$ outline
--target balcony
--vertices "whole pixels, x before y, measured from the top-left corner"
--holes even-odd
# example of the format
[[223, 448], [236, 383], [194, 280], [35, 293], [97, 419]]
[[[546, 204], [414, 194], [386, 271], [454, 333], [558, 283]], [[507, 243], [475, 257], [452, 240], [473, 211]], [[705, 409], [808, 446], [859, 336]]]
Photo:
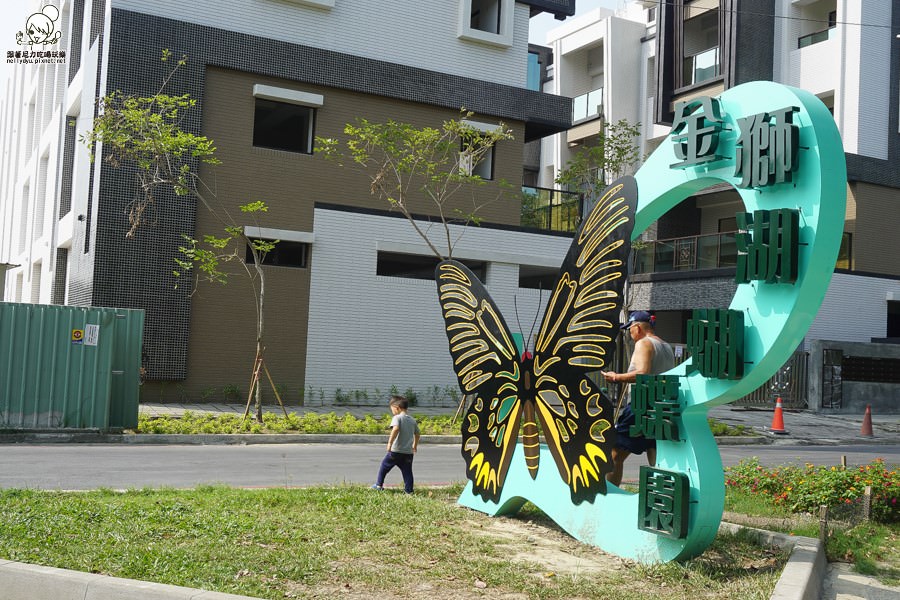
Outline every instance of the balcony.
[[521, 226], [529, 227], [551, 231], [568, 232], [574, 232], [580, 221], [581, 194], [546, 188], [532, 187], [522, 187]]
[[714, 47], [697, 54], [685, 57], [683, 63], [683, 86], [688, 86], [701, 83], [714, 78], [720, 74], [719, 47]]
[[723, 233], [651, 241], [639, 244], [635, 242], [635, 257], [634, 274], [665, 273], [732, 267], [736, 265], [737, 251], [735, 240], [736, 231]]
[[824, 42], [832, 38], [835, 30], [833, 26], [823, 30], [811, 33], [798, 38], [798, 50], [818, 43]]
[[817, 95], [829, 94], [840, 88], [841, 68], [823, 69], [821, 65], [841, 65], [841, 53], [850, 49], [842, 50], [842, 44], [852, 44], [851, 40], [843, 39], [837, 28], [830, 27], [824, 30], [815, 32], [797, 38], [797, 48], [790, 51], [787, 75], [785, 83], [792, 86], [799, 87]]
[[534, 52], [529, 52], [528, 56], [527, 73], [526, 88], [530, 90], [541, 91], [541, 74], [540, 55]]
[[603, 107], [603, 88], [601, 87], [584, 94], [582, 94], [573, 98], [573, 116], [572, 118], [573, 124], [582, 121], [599, 118], [602, 113]]

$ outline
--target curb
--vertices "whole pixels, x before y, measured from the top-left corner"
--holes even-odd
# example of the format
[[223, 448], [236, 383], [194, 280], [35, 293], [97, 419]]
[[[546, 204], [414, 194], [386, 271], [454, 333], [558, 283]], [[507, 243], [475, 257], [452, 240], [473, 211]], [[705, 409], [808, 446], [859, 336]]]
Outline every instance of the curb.
[[11, 561], [0, 561], [0, 596], [5, 600], [133, 600], [138, 597], [144, 600], [259, 600], [250, 597], [136, 580], [126, 579]]
[[794, 536], [722, 522], [718, 530], [733, 533], [740, 531], [747, 532], [757, 543], [791, 549], [790, 555], [769, 600], [817, 600], [821, 598], [822, 588], [827, 569], [827, 561], [822, 543], [816, 539], [799, 536]]
[[[0, 444], [7, 443], [36, 444], [73, 443], [143, 445], [240, 445], [263, 444], [304, 444], [327, 443], [337, 444], [358, 443], [386, 443], [388, 438], [387, 434], [190, 434], [122, 434], [95, 432], [28, 432], [0, 434]], [[461, 436], [442, 435], [422, 435], [419, 443], [438, 444], [462, 444]]]

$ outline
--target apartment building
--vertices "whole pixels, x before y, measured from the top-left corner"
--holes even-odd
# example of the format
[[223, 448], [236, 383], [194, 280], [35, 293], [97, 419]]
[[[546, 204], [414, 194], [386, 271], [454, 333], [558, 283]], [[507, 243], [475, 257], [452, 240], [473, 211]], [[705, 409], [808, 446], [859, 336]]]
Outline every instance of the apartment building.
[[[142, 391], [143, 400], [222, 399], [224, 387], [246, 393], [255, 351], [256, 316], [249, 282], [236, 271], [226, 286], [180, 283], [172, 273], [183, 233], [195, 238], [221, 233], [221, 223], [207, 210], [175, 195], [160, 196], [136, 236], [126, 239], [128, 209], [137, 192], [133, 173], [105, 163], [101, 147], [94, 162], [80, 139], [97, 113], [96, 99], [112, 91], [141, 95], [155, 94], [172, 69], [159, 59], [164, 48], [188, 61], [166, 84], [169, 94], [190, 93], [198, 107], [184, 116], [183, 129], [213, 138], [221, 165], [199, 169], [217, 204], [233, 214], [247, 201], [264, 200], [270, 211], [241, 223], [261, 239], [280, 240], [266, 264], [266, 362], [274, 381], [289, 400], [375, 399], [392, 388], [416, 390], [422, 401], [436, 400], [455, 386], [433, 282], [427, 278], [430, 251], [404, 220], [371, 197], [367, 180], [314, 156], [315, 137], [339, 137], [345, 124], [359, 118], [434, 126], [458, 116], [461, 106], [475, 112], [476, 127], [509, 126], [515, 138], [497, 145], [483, 175], [491, 182], [479, 191], [482, 201], [496, 196], [500, 180], [522, 181], [524, 144], [570, 127], [572, 99], [529, 89], [528, 18], [543, 11], [563, 18], [574, 13], [574, 0], [431, 0], [413, 10], [402, 3], [374, 3], [361, 0], [261, 0], [255, 3], [116, 0], [64, 0], [54, 5], [60, 39], [51, 47], [65, 58], [54, 63], [16, 65], [13, 82], [1, 104], [0, 264], [7, 265], [3, 285], [5, 301], [139, 308], [146, 311], [143, 362], [148, 377]], [[568, 234], [522, 226], [522, 199], [506, 197], [485, 207], [482, 226], [452, 232], [462, 237], [453, 254], [475, 267], [512, 323], [516, 309], [529, 324], [540, 305], [535, 282], [559, 264], [571, 240]], [[423, 200], [413, 210], [425, 218], [433, 212]]]
[[[625, 60], [630, 68], [622, 79], [604, 63], [602, 101], [586, 103], [605, 108], [593, 111], [592, 127], [603, 127], [603, 111], [608, 122], [637, 113], [642, 129], [641, 151], [655, 149], [672, 123], [675, 103], [701, 96], [714, 96], [745, 81], [769, 80], [801, 88], [816, 94], [833, 113], [843, 141], [848, 166], [847, 209], [842, 244], [831, 286], [801, 349], [809, 350], [817, 339], [859, 344], [900, 339], [900, 244], [893, 232], [898, 224], [896, 207], [900, 202], [898, 104], [900, 92], [900, 42], [894, 33], [900, 30], [900, 2], [889, 0], [649, 0], [634, 2], [618, 15], [598, 14], [568, 21], [548, 35], [554, 50], [554, 93], [599, 94], [583, 82], [598, 71], [599, 60], [609, 49], [615, 27], [626, 44], [611, 51], [616, 60]], [[637, 252], [631, 290], [631, 308], [657, 310], [660, 334], [672, 342], [685, 342], [685, 325], [695, 307], [727, 307], [737, 287], [734, 282], [736, 213], [744, 208], [736, 192], [727, 185], [718, 185], [688, 198], [644, 234], [646, 245]], [[584, 124], [544, 141], [546, 177], [549, 181], [566, 161], [566, 150], [586, 128]], [[868, 364], [878, 375], [860, 375], [874, 385], [891, 380], [900, 363], [890, 350], [880, 350], [885, 359]], [[815, 345], [819, 354], [810, 357], [810, 369], [831, 369], [840, 381], [840, 359], [822, 357], [822, 344]], [[640, 32], [621, 19], [644, 24]]]

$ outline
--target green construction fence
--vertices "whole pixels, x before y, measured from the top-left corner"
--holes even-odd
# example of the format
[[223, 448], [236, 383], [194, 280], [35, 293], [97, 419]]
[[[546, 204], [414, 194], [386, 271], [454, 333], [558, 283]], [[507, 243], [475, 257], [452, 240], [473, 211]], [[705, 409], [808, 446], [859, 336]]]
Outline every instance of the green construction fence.
[[142, 337], [144, 314], [143, 310], [13, 303], [0, 302], [0, 430], [90, 429], [105, 430], [137, 427], [138, 415]]

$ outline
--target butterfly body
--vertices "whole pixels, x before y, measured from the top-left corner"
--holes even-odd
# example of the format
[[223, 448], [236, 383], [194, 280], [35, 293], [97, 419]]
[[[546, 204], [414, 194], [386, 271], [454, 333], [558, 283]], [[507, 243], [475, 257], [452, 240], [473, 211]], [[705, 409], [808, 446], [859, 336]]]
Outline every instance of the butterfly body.
[[519, 435], [529, 475], [537, 477], [542, 433], [562, 479], [568, 484], [573, 502], [579, 504], [606, 492], [605, 473], [611, 471], [611, 452], [614, 442], [611, 401], [587, 375], [608, 365], [613, 354], [637, 195], [633, 178], [623, 178], [608, 188], [579, 229], [560, 270], [560, 276], [546, 308], [533, 353], [520, 356], [506, 323], [484, 286], [464, 265], [452, 260], [441, 261], [435, 270], [439, 297], [455, 371], [462, 390], [471, 400], [464, 419], [462, 453], [475, 494], [497, 503]]

